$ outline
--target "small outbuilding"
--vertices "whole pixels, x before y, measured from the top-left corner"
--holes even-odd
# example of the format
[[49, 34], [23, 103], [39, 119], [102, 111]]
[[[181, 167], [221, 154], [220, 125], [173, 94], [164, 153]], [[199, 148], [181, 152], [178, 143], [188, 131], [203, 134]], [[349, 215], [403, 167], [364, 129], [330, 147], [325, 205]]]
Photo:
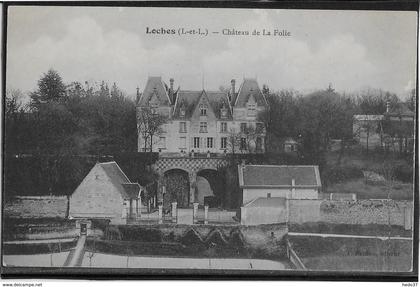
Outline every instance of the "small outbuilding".
[[95, 218], [110, 219], [112, 224], [122, 224], [127, 222], [127, 219], [134, 219], [140, 216], [141, 200], [140, 194], [143, 188], [137, 183], [132, 183], [114, 160], [113, 162], [98, 163], [93, 167], [73, 193], [70, 199], [70, 205], [69, 216], [78, 219], [91, 219]]
[[281, 197], [291, 199], [318, 199], [318, 195], [321, 185], [319, 170], [318, 166], [309, 165], [305, 166], [301, 165], [238, 165], [239, 180], [239, 184], [243, 194], [243, 206], [257, 198], [270, 198]]
[[284, 152], [289, 153], [296, 153], [298, 150], [298, 142], [296, 141], [292, 138], [288, 138], [286, 139], [285, 139], [283, 144], [284, 148]]

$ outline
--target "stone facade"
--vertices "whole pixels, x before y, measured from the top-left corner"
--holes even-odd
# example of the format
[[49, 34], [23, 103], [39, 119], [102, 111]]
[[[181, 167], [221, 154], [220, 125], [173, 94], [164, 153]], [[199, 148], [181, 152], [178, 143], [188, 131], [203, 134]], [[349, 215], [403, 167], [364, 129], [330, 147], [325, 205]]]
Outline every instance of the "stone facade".
[[265, 131], [263, 123], [257, 121], [258, 112], [264, 111], [267, 107], [267, 102], [255, 79], [244, 79], [237, 93], [235, 89], [235, 79], [231, 83], [231, 89], [227, 92], [201, 90], [201, 91], [174, 90], [174, 80], [170, 79], [170, 88], [165, 84], [160, 77], [150, 77], [142, 94], [138, 94], [137, 110], [139, 131], [144, 124], [141, 115], [150, 110], [154, 113], [165, 116], [167, 120], [158, 134], [145, 140], [145, 136], [141, 131], [138, 135], [138, 152], [151, 150], [163, 154], [181, 155], [186, 154], [222, 154], [232, 152], [240, 153], [264, 152]]

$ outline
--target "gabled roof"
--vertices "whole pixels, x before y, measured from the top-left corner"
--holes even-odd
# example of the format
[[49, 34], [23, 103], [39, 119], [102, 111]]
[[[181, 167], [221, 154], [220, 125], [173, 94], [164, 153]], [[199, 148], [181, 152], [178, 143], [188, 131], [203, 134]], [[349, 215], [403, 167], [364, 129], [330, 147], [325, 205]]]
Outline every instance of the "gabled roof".
[[354, 120], [363, 121], [379, 121], [384, 119], [384, 116], [382, 115], [355, 115], [353, 116]]
[[98, 163], [95, 165], [101, 167], [109, 178], [111, 182], [116, 188], [124, 199], [137, 198], [140, 190], [140, 185], [137, 183], [131, 183], [127, 176], [124, 173], [115, 161], [103, 163]]
[[415, 115], [415, 113], [409, 109], [409, 108], [406, 103], [398, 103], [394, 105], [393, 106], [388, 113], [384, 113], [387, 115], [394, 116], [405, 116], [414, 117]]
[[269, 188], [282, 187], [292, 187], [292, 179], [296, 180], [294, 187], [299, 188], [311, 187], [312, 188], [321, 187], [321, 184], [318, 166], [274, 165], [247, 165], [238, 167], [240, 186], [243, 187]]
[[234, 101], [234, 107], [246, 107], [246, 105], [251, 95], [252, 95], [257, 103], [257, 106], [267, 106], [267, 102], [264, 95], [263, 94], [258, 85], [257, 79], [245, 78], [240, 87], [238, 93], [235, 98]]
[[180, 90], [178, 93], [176, 103], [174, 110], [173, 118], [180, 118], [180, 110], [181, 106], [184, 106], [186, 111], [185, 118], [186, 119], [190, 118], [192, 115], [197, 105], [203, 91], [186, 91]]
[[180, 90], [178, 93], [177, 98], [174, 109], [173, 118], [176, 119], [181, 119], [180, 114], [181, 107], [184, 106], [186, 111], [184, 119], [190, 119], [194, 112], [197, 107], [202, 96], [207, 98], [211, 108], [217, 118], [221, 118], [220, 111], [223, 103], [225, 103], [228, 112], [227, 119], [232, 118], [231, 112], [229, 108], [228, 98], [226, 92], [204, 91], [194, 91]]
[[171, 104], [171, 100], [170, 99], [167, 91], [167, 87], [164, 82], [163, 82], [161, 77], [149, 77], [147, 83], [139, 101], [139, 106], [144, 106], [148, 105], [149, 102], [152, 97], [156, 94], [159, 100], [159, 105], [162, 106], [162, 105], [167, 106]]

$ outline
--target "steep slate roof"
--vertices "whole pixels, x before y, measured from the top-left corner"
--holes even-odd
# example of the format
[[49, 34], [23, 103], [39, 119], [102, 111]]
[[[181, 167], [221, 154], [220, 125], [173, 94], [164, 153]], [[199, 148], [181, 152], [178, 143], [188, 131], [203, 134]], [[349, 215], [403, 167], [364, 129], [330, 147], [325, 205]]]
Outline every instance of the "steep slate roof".
[[110, 162], [102, 163], [97, 163], [104, 171], [110, 179], [111, 182], [116, 188], [124, 199], [137, 198], [140, 190], [140, 185], [137, 183], [131, 183], [127, 176], [124, 173], [115, 161]]
[[147, 83], [139, 101], [139, 106], [143, 106], [147, 105], [149, 101], [155, 92], [156, 91], [158, 97], [160, 102], [159, 104], [162, 105], [168, 105], [172, 104], [167, 91], [167, 87], [164, 82], [163, 82], [161, 77], [149, 77]]
[[199, 101], [202, 96], [207, 96], [211, 107], [217, 118], [220, 118], [220, 109], [224, 100], [228, 113], [227, 119], [232, 118], [231, 112], [229, 108], [228, 98], [226, 93], [222, 92], [206, 91], [194, 91], [180, 90], [178, 92], [176, 101], [174, 109], [173, 118], [180, 119], [180, 109], [182, 105], [185, 105], [186, 111], [185, 119], [190, 119], [194, 111], [197, 106]]
[[245, 78], [240, 87], [236, 96], [234, 100], [234, 106], [237, 107], [246, 107], [246, 105], [251, 94], [254, 96], [255, 101], [256, 101], [258, 106], [266, 106], [267, 102], [258, 85], [258, 83], [256, 79]]
[[291, 187], [292, 183], [292, 179], [295, 179], [295, 188], [304, 187], [320, 187], [321, 185], [318, 166], [307, 166], [265, 165], [246, 165], [244, 166], [239, 166], [239, 179], [241, 187]]
[[281, 207], [286, 208], [286, 198], [284, 197], [273, 197], [269, 198], [265, 197], [259, 197], [246, 204], [244, 207]]
[[384, 119], [384, 116], [382, 115], [355, 115], [353, 116], [354, 120], [363, 121], [379, 121]]
[[177, 95], [176, 104], [174, 108], [174, 112], [173, 117], [176, 118], [180, 118], [180, 106], [185, 105], [186, 112], [185, 119], [187, 119], [191, 117], [200, 98], [203, 91], [187, 91], [180, 90]]
[[210, 101], [210, 104], [215, 114], [216, 114], [217, 118], [221, 118], [221, 109], [224, 102], [226, 108], [227, 108], [228, 113], [227, 114], [227, 118], [232, 118], [232, 115], [229, 106], [229, 100], [227, 96], [226, 92], [208, 91], [206, 93]]

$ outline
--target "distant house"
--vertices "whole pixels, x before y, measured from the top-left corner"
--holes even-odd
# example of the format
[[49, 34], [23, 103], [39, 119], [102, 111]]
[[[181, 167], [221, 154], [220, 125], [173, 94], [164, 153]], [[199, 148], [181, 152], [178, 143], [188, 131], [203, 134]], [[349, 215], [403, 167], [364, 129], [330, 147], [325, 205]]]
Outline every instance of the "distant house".
[[364, 147], [370, 149], [377, 147], [383, 147], [387, 149], [394, 149], [395, 151], [406, 152], [413, 150], [414, 142], [414, 129], [415, 113], [409, 109], [405, 103], [394, 104], [392, 108], [388, 102], [387, 104], [387, 109], [385, 113], [381, 115], [354, 115], [353, 120], [353, 134], [355, 139]]
[[238, 167], [240, 188], [243, 190], [243, 206], [257, 198], [269, 198], [282, 197], [292, 199], [318, 199], [318, 193], [321, 186], [320, 176], [318, 166], [297, 166], [275, 165], [240, 165]]
[[370, 149], [381, 145], [383, 130], [382, 124], [384, 119], [384, 115], [353, 115], [353, 134], [356, 140], [362, 145], [366, 146]]
[[298, 142], [296, 141], [292, 138], [286, 138], [283, 144], [284, 148], [284, 152], [288, 153], [292, 153], [297, 152], [298, 146]]
[[241, 225], [255, 225], [264, 224], [283, 223], [287, 222], [288, 218], [287, 199], [283, 197], [275, 197], [273, 198], [270, 197], [266, 198], [257, 198], [248, 203], [241, 208]]
[[74, 218], [81, 218], [86, 219], [97, 218], [110, 219], [112, 223], [117, 224], [126, 223], [127, 218], [135, 218], [140, 214], [141, 200], [140, 194], [143, 188], [137, 183], [131, 183], [128, 178], [121, 169], [116, 162], [98, 163], [93, 167], [73, 193], [70, 199], [70, 208], [69, 215]]
[[406, 103], [399, 103], [390, 108], [389, 107], [384, 115], [385, 117], [383, 125], [384, 127], [384, 132], [391, 140], [387, 142], [385, 140], [385, 147], [389, 149], [390, 148], [396, 149], [400, 152], [412, 152], [414, 148], [415, 117], [415, 113], [411, 111]]

